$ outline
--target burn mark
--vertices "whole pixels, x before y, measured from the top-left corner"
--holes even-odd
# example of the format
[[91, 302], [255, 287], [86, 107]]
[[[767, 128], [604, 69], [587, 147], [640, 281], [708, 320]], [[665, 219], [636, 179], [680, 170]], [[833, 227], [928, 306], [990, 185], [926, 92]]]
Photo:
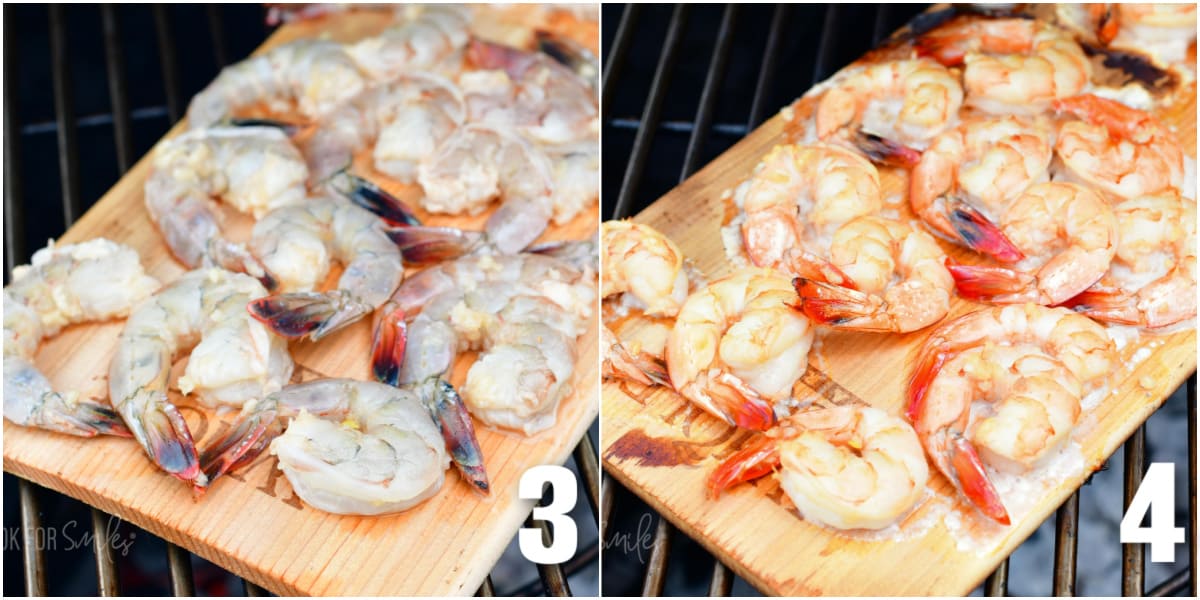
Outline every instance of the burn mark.
[[608, 460], [625, 460], [636, 459], [637, 465], [645, 467], [676, 466], [696, 466], [706, 455], [698, 451], [694, 443], [666, 438], [659, 438], [648, 435], [640, 429], [633, 429], [623, 435], [610, 446], [605, 455]]
[[852, 392], [839, 384], [826, 374], [816, 368], [810, 363], [799, 381], [819, 395], [836, 405], [865, 405], [868, 404]]

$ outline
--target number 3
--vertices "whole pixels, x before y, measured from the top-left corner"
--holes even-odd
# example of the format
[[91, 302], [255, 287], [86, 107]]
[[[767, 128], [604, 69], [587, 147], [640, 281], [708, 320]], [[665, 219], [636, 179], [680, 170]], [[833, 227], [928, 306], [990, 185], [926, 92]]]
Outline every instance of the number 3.
[[519, 498], [524, 499], [540, 500], [543, 487], [548, 482], [553, 490], [553, 501], [549, 506], [533, 508], [532, 519], [549, 522], [553, 528], [553, 538], [550, 547], [544, 547], [541, 528], [521, 528], [518, 536], [519, 548], [526, 559], [539, 564], [558, 564], [568, 561], [576, 552], [578, 535], [576, 525], [567, 513], [575, 507], [577, 499], [577, 485], [575, 475], [563, 466], [543, 465], [533, 467], [525, 471], [519, 482]]
[[[1174, 546], [1185, 541], [1184, 528], [1174, 526], [1175, 494], [1174, 463], [1151, 463], [1120, 524], [1120, 539], [1122, 543], [1150, 544], [1150, 562], [1174, 562]], [[1143, 528], [1141, 523], [1148, 510], [1150, 514], [1150, 526]]]

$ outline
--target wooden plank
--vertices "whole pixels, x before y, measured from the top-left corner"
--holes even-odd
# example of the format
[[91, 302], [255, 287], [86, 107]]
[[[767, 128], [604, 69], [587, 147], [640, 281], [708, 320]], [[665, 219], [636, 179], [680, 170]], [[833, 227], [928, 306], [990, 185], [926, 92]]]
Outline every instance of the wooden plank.
[[[1046, 477], [1025, 507], [1009, 505], [1012, 527], [998, 526], [962, 503], [948, 481], [936, 473], [923, 503], [891, 533], [838, 532], [805, 522], [771, 477], [735, 488], [716, 501], [706, 497], [704, 483], [708, 473], [752, 436], [713, 418], [667, 389], [642, 389], [634, 384], [606, 382], [601, 393], [604, 434], [601, 453], [608, 472], [763, 592], [788, 596], [966, 595], [1069, 497], [1164, 400], [1196, 369], [1195, 329], [1163, 336], [1145, 336], [1122, 350], [1122, 365], [1111, 380], [1114, 391], [1083, 417], [1073, 436], [1084, 467], [1063, 478]], [[814, 105], [807, 98], [778, 114], [633, 219], [660, 229], [711, 279], [731, 271], [719, 230], [736, 212], [724, 196], [739, 184], [769, 149], [795, 133], [788, 112], [807, 113]], [[899, 335], [825, 332], [810, 357], [810, 367], [802, 380], [807, 393], [835, 403], [863, 402], [900, 414], [913, 357], [929, 331]], [[1193, 82], [1160, 117], [1173, 129], [1193, 160], [1196, 144], [1196, 88]], [[881, 169], [883, 195], [905, 220], [913, 217], [906, 200], [907, 172]], [[651, 336], [651, 325], [632, 317], [617, 324], [621, 337]], [[980, 306], [958, 298], [952, 302], [951, 318]], [[963, 262], [980, 262], [957, 247], [943, 244], [950, 255]]]
[[[477, 431], [493, 486], [491, 497], [480, 497], [452, 471], [437, 496], [404, 514], [379, 517], [333, 516], [303, 505], [279, 471], [274, 457], [264, 456], [238, 474], [222, 479], [200, 500], [194, 500], [186, 486], [156, 469], [133, 440], [111, 439], [84, 440], [4, 423], [4, 469], [114, 514], [280, 595], [473, 595], [529, 513], [533, 502], [517, 499], [517, 478], [532, 465], [563, 464], [598, 413], [598, 320], [594, 317], [588, 331], [580, 340], [575, 392], [561, 404], [556, 426], [531, 438], [481, 426]], [[141, 191], [151, 165], [145, 157], [60, 239], [64, 244], [104, 236], [136, 248], [150, 274], [169, 282], [185, 271], [173, 261], [144, 208]], [[36, 359], [57, 389], [79, 389], [98, 398], [106, 396], [106, 372], [122, 322], [75, 326], [43, 344]], [[333, 375], [369, 379], [370, 322], [366, 319], [317, 343], [292, 343], [298, 381]], [[389, 23], [377, 14], [345, 14], [282, 27], [258, 52], [293, 39], [323, 34], [343, 41], [372, 34]], [[503, 42], [521, 43], [542, 16], [508, 8], [480, 25], [476, 33]], [[200, 446], [212, 441], [229, 426], [227, 420], [187, 406], [182, 409]], [[595, 208], [546, 234], [546, 239], [576, 239], [594, 235], [599, 215]], [[479, 227], [485, 217], [468, 219], [424, 216], [429, 224]], [[250, 224], [246, 218], [231, 216], [231, 237], [248, 235]], [[451, 382], [461, 385], [471, 356], [459, 361]], [[384, 182], [390, 190], [410, 198], [415, 191]], [[358, 157], [360, 168], [371, 170], [365, 155]]]

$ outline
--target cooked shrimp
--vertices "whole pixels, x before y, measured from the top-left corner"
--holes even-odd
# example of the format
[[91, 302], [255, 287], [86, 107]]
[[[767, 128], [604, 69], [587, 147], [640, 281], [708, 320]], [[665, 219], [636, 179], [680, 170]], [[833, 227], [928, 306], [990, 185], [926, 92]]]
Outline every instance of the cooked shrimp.
[[745, 268], [712, 282], [689, 297], [681, 309], [668, 340], [666, 355], [671, 383], [680, 394], [729, 424], [764, 431], [777, 423], [773, 404], [790, 400], [793, 386], [805, 372], [808, 354], [814, 335], [810, 320], [786, 305], [794, 296], [790, 278], [775, 271], [757, 268]]
[[401, 22], [386, 29], [380, 34], [346, 46], [346, 52], [371, 79], [378, 82], [391, 81], [401, 74], [416, 71], [443, 71], [454, 74], [460, 69], [462, 52], [470, 36], [468, 28], [472, 17], [470, 8], [466, 6], [446, 4], [432, 5], [410, 5], [399, 9], [405, 13]]
[[343, 45], [327, 40], [302, 39], [282, 45], [224, 68], [215, 80], [194, 97], [188, 107], [188, 125], [194, 130], [211, 127], [225, 120], [241, 108], [265, 101], [276, 113], [296, 110], [306, 118], [316, 118], [341, 102], [359, 93], [371, 82]]
[[837, 146], [822, 143], [813, 145], [784, 144], [772, 148], [755, 168], [750, 178], [736, 189], [734, 200], [746, 217], [740, 226], [743, 245], [751, 263], [761, 267], [769, 267], [796, 275], [845, 285], [845, 276], [829, 263], [829, 244], [836, 229], [855, 217], [877, 213], [882, 208], [878, 173], [871, 163], [853, 152]]
[[88, 437], [103, 434], [130, 436], [117, 414], [109, 405], [81, 398], [76, 391], [56, 392], [34, 363], [36, 351], [42, 339], [55, 335], [64, 327], [72, 324], [124, 317], [137, 304], [159, 287], [159, 282], [145, 273], [134, 249], [101, 238], [70, 245], [50, 245], [34, 253], [30, 264], [13, 268], [11, 283], [4, 290], [4, 337], [3, 356], [4, 384], [4, 417], [17, 424]]
[[951, 66], [964, 65], [963, 80], [967, 104], [993, 114], [1037, 114], [1049, 108], [1054, 101], [1081, 93], [1088, 84], [1091, 76], [1091, 64], [1077, 43], [1060, 28], [1037, 20], [1014, 18], [1010, 19], [980, 19], [956, 22], [923, 35], [917, 40], [917, 53], [922, 56], [931, 56], [944, 65]]
[[196, 397], [202, 404], [237, 406], [281, 388], [291, 376], [293, 364], [284, 339], [275, 336], [246, 313], [245, 306], [250, 300], [265, 295], [266, 291], [255, 279], [215, 268], [190, 271], [136, 308], [126, 322], [108, 373], [110, 399], [139, 443], [159, 468], [201, 489], [208, 481], [201, 471], [191, 434], [181, 414], [167, 397], [168, 378], [174, 358], [190, 350], [190, 358], [178, 384], [181, 392]]
[[1075, 310], [1098, 320], [1134, 325], [1153, 330], [1196, 318], [1196, 209], [1194, 200], [1181, 197], [1176, 190], [1161, 193], [1127, 200], [1114, 207], [1119, 229], [1119, 242], [1115, 260], [1109, 273], [1094, 286], [1069, 302]]
[[603, 254], [601, 282], [601, 297], [606, 298], [620, 294], [631, 304], [644, 309], [646, 315], [672, 317], [678, 312], [689, 292], [689, 281], [682, 253], [674, 242], [652, 227], [628, 221], [607, 221], [601, 224], [601, 242]]
[[1184, 171], [1183, 151], [1170, 132], [1150, 114], [1124, 105], [1116, 101], [1087, 94], [1055, 102], [1055, 109], [1062, 113], [1069, 113], [1081, 119], [1065, 122], [1059, 129], [1056, 150], [1069, 176], [1120, 198], [1126, 199], [1158, 192], [1170, 188], [1182, 188]]
[[970, 118], [957, 127], [938, 136], [924, 153], [912, 172], [910, 182], [910, 202], [914, 212], [936, 232], [950, 240], [1006, 262], [1018, 260], [1022, 257], [996, 225], [1010, 203], [1032, 184], [1046, 180], [1052, 155], [1051, 129], [1043, 119], [1010, 117]]
[[266, 127], [219, 128], [189, 132], [161, 143], [154, 154], [152, 171], [144, 187], [146, 208], [175, 257], [187, 267], [196, 268], [206, 264], [214, 264], [236, 271], [243, 271], [258, 278], [268, 287], [275, 285], [269, 273], [243, 246], [224, 240], [220, 231], [221, 218], [212, 202], [218, 197], [237, 210], [259, 218], [271, 210], [303, 201], [306, 194], [304, 183], [308, 173], [301, 156], [282, 132]]
[[800, 297], [797, 305], [813, 322], [851, 330], [907, 332], [918, 330], [941, 320], [948, 311], [954, 282], [945, 265], [946, 256], [932, 236], [903, 222], [875, 216], [857, 217], [836, 231], [831, 248], [831, 263], [849, 278], [849, 285], [838, 285], [801, 278], [795, 280], [794, 285]]
[[1086, 4], [1060, 4], [1055, 7], [1060, 22], [1082, 34], [1087, 41], [1110, 47], [1147, 54], [1161, 64], [1176, 63], [1185, 60], [1188, 48], [1196, 39], [1196, 6], [1192, 4], [1143, 4], [1090, 3]]
[[[371, 313], [388, 299], [403, 277], [404, 267], [399, 250], [387, 236], [379, 220], [367, 211], [347, 202], [332, 198], [309, 198], [303, 205], [286, 207], [269, 213], [255, 225], [250, 244], [251, 250], [278, 279], [282, 293], [257, 299], [248, 305], [249, 312], [274, 332], [288, 338], [308, 337], [315, 341]], [[331, 259], [346, 265], [335, 290], [322, 292], [311, 291], [323, 281], [329, 270]]]
[[959, 293], [973, 299], [999, 303], [1033, 302], [1045, 305], [1058, 305], [1086, 290], [1107, 272], [1117, 249], [1117, 221], [1112, 209], [1107, 202], [1086, 187], [1064, 182], [1050, 182], [1032, 186], [1007, 210], [1001, 223], [1003, 232], [1027, 258], [1014, 269], [1003, 267], [951, 265], [950, 270], [956, 281]]
[[963, 92], [956, 76], [944, 67], [931, 60], [899, 60], [857, 68], [837, 77], [832, 87], [820, 98], [816, 111], [816, 133], [821, 140], [848, 142], [878, 162], [910, 166], [919, 157], [913, 149], [920, 150], [934, 137], [953, 125], [963, 100]]
[[460, 76], [473, 121], [514, 128], [529, 139], [544, 144], [561, 144], [583, 140], [595, 141], [599, 128], [599, 115], [596, 92], [574, 73], [544, 53], [526, 51], [472, 38], [466, 54], [476, 70]]
[[[463, 257], [425, 269], [402, 283], [384, 308], [373, 342], [373, 368], [376, 379], [390, 384], [414, 387], [427, 402], [458, 395], [445, 379], [458, 353], [475, 349], [481, 353], [468, 372], [461, 398], [472, 414], [489, 424], [534, 434], [555, 424], [559, 402], [570, 393], [575, 366], [575, 341], [583, 331], [595, 303], [594, 271], [580, 270], [562, 260], [537, 254], [492, 255], [486, 254]], [[474, 440], [466, 439], [466, 431], [446, 430], [449, 445], [469, 448]], [[478, 483], [483, 468], [466, 469], [456, 453], [454, 460], [470, 481]]]
[[917, 435], [908, 423], [877, 408], [856, 406], [836, 406], [803, 411], [781, 421], [777, 430], [754, 442], [725, 461], [709, 476], [708, 487], [714, 497], [729, 486], [766, 475], [779, 468], [780, 485], [804, 518], [819, 524], [839, 529], [881, 529], [894, 523], [910, 511], [924, 493], [929, 473]]
[[[976, 448], [967, 438], [970, 433], [967, 420], [972, 391], [977, 385], [984, 390], [990, 379], [962, 373], [969, 358], [955, 358], [973, 352], [1002, 352], [993, 347], [1020, 348], [1023, 353], [1040, 352], [1051, 360], [1040, 359], [1031, 362], [1035, 372], [1053, 371], [1045, 365], [1057, 361], [1080, 383], [1081, 395], [1103, 386], [1116, 361], [1115, 347], [1102, 325], [1064, 308], [1047, 308], [1032, 303], [979, 310], [943, 324], [927, 339], [920, 352], [910, 381], [908, 414], [930, 458], [963, 495], [989, 517], [1007, 525], [1009, 516], [987, 475]], [[996, 435], [1001, 436], [1014, 413], [1025, 420], [1038, 412], [1015, 402], [1014, 408], [996, 423]], [[999, 354], [974, 361], [994, 369]], [[989, 448], [997, 453], [1004, 448], [998, 436], [996, 445]], [[1035, 430], [1045, 433], [1035, 422], [1022, 421]], [[1043, 441], [1033, 445], [1034, 451], [1050, 442]], [[1002, 392], [990, 398], [1004, 398]], [[1044, 453], [1033, 452], [1034, 459]]]
[[665, 363], [661, 357], [624, 342], [605, 324], [601, 329], [601, 374], [606, 379], [627, 379], [646, 386], [661, 385], [669, 385], [669, 377]]
[[402, 75], [392, 81], [372, 87], [340, 105], [326, 115], [302, 149], [307, 160], [312, 181], [320, 182], [350, 167], [355, 153], [372, 145], [375, 169], [402, 182], [411, 183], [415, 180], [417, 167], [422, 158], [433, 154], [440, 143], [465, 121], [465, 102], [460, 91], [452, 81], [436, 74], [416, 72]]
[[[268, 446], [298, 496], [310, 506], [335, 514], [378, 515], [406, 510], [429, 498], [441, 488], [449, 459], [439, 431], [415, 393], [379, 383], [344, 379], [321, 379], [287, 386], [246, 407], [232, 432], [205, 451], [202, 461], [210, 484], [221, 474], [251, 461]], [[288, 418], [286, 429], [281, 422]]]

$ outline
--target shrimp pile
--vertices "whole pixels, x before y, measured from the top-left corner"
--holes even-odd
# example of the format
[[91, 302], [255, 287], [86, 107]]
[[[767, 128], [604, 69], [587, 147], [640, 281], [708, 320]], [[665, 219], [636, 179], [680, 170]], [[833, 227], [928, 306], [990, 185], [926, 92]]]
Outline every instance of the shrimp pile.
[[108, 405], [82, 398], [74, 391], [56, 391], [34, 363], [36, 350], [43, 339], [55, 335], [64, 327], [74, 324], [122, 317], [159, 287], [159, 282], [144, 272], [135, 250], [102, 238], [76, 244], [49, 246], [36, 252], [30, 264], [14, 268], [11, 282], [4, 290], [4, 417], [17, 424], [87, 437], [103, 434], [130, 436], [117, 414]]

